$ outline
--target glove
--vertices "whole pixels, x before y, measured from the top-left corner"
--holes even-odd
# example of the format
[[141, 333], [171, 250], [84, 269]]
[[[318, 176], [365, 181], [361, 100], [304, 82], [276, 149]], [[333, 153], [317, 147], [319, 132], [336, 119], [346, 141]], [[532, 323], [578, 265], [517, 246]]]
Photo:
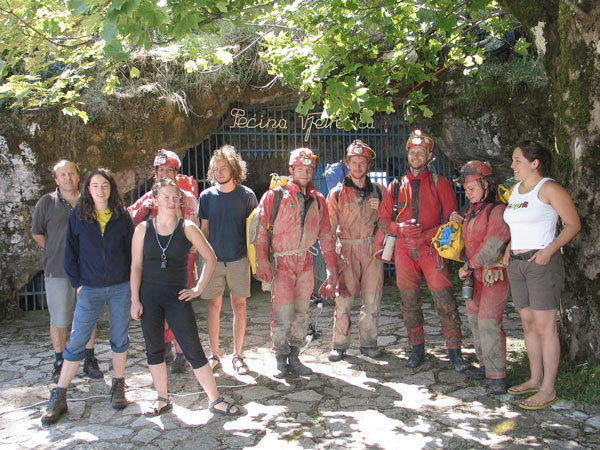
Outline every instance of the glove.
[[421, 236], [421, 226], [416, 223], [414, 219], [399, 223], [399, 230], [403, 237], [407, 240], [418, 240]]
[[504, 280], [504, 272], [502, 268], [484, 267], [483, 269], [482, 280], [483, 284], [487, 287], [493, 286], [496, 282], [500, 280]]
[[330, 273], [324, 282], [323, 282], [318, 291], [320, 296], [326, 299], [335, 299], [337, 287], [338, 283], [337, 276], [338, 275], [334, 276]]
[[268, 261], [257, 261], [257, 267], [255, 277], [259, 280], [267, 283], [272, 281], [274, 270], [273, 265]]

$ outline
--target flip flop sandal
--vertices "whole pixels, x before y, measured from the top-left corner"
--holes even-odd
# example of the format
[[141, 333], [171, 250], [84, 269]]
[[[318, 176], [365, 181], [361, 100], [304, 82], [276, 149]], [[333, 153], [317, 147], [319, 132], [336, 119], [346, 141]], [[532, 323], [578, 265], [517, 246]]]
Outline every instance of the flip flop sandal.
[[519, 395], [534, 394], [536, 393], [540, 390], [536, 388], [528, 388], [521, 385], [516, 385], [518, 386], [513, 386], [507, 390], [508, 393], [512, 395]]
[[238, 355], [237, 355], [232, 358], [232, 364], [234, 369], [238, 375], [245, 375], [249, 374], [250, 371], [248, 365], [247, 365], [242, 357]]
[[[213, 372], [214, 372], [222, 367], [219, 356], [213, 356], [215, 355], [208, 357], [208, 360]], [[211, 361], [216, 361], [216, 364], [212, 365]]]
[[[225, 416], [235, 416], [240, 415], [241, 411], [236, 405], [237, 411], [231, 412], [232, 407], [235, 407], [232, 403], [225, 401], [223, 397], [219, 397], [214, 401], [209, 404], [209, 411], [214, 414], [217, 414]], [[221, 410], [214, 407], [219, 404], [223, 403], [227, 405], [226, 410]]]
[[[155, 417], [160, 415], [173, 409], [173, 405], [171, 399], [167, 398], [158, 397], [151, 405], [157, 404], [148, 411], [144, 412], [144, 416], [149, 417]], [[157, 407], [159, 402], [166, 403], [162, 408], [158, 409]]]
[[559, 400], [557, 396], [555, 398], [549, 401], [543, 403], [537, 404], [531, 404], [533, 405], [527, 404], [527, 403], [529, 399], [525, 400], [518, 405], [523, 409], [528, 410], [540, 410], [545, 408], [555, 403]]

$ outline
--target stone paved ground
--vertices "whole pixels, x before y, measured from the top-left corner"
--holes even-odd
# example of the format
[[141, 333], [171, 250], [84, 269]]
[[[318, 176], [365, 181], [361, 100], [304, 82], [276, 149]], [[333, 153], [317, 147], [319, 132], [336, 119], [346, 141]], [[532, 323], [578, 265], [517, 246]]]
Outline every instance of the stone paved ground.
[[[29, 312], [23, 319], [1, 326], [0, 335], [0, 448], [13, 448], [218, 448], [423, 448], [600, 448], [600, 408], [578, 405], [562, 401], [543, 411], [533, 412], [520, 410], [517, 399], [508, 395], [496, 397], [487, 394], [485, 384], [469, 380], [451, 370], [444, 351], [437, 316], [429, 304], [426, 310], [427, 362], [416, 370], [405, 369], [404, 365], [408, 343], [397, 305], [386, 304], [382, 312], [379, 343], [389, 352], [385, 360], [375, 361], [359, 355], [356, 339], [344, 362], [332, 364], [326, 359], [330, 344], [333, 307], [325, 304], [316, 326], [324, 334], [308, 346], [302, 358], [317, 373], [310, 377], [290, 377], [286, 380], [273, 379], [274, 357], [270, 351], [269, 328], [269, 298], [255, 289], [256, 293], [248, 303], [248, 329], [245, 354], [252, 376], [235, 376], [231, 366], [231, 356], [222, 357], [224, 369], [218, 373], [217, 382], [223, 395], [243, 406], [247, 414], [233, 420], [212, 416], [207, 410], [207, 401], [194, 379], [189, 365], [184, 375], [169, 375], [169, 384], [175, 405], [173, 412], [151, 420], [141, 415], [142, 408], [155, 397], [146, 365], [140, 326], [134, 322], [129, 330], [132, 340], [126, 374], [130, 404], [124, 411], [114, 411], [108, 402], [110, 353], [106, 316], [101, 319], [96, 351], [106, 375], [105, 380], [90, 380], [77, 375], [69, 392], [69, 413], [52, 427], [41, 427], [40, 416], [48, 397], [53, 360], [47, 334], [47, 316], [45, 312]], [[511, 352], [522, 345], [522, 333], [517, 313], [509, 307], [504, 319]], [[224, 354], [231, 349], [231, 309], [227, 305], [223, 312], [222, 348]], [[205, 328], [205, 306], [199, 301], [194, 301], [200, 330]], [[470, 333], [465, 329], [465, 355], [473, 362], [474, 356]]]

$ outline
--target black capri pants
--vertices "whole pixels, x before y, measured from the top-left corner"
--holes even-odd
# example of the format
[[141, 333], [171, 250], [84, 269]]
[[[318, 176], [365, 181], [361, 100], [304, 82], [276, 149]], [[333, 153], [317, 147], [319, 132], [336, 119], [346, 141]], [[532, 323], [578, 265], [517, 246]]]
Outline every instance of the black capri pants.
[[199, 338], [194, 312], [190, 301], [183, 301], [178, 299], [179, 291], [185, 287], [168, 286], [146, 282], [142, 282], [140, 289], [140, 298], [143, 308], [141, 319], [142, 330], [146, 345], [146, 353], [148, 365], [154, 365], [164, 363], [165, 344], [164, 339], [164, 321], [167, 321], [186, 358], [190, 363], [193, 369], [199, 368], [208, 363]]

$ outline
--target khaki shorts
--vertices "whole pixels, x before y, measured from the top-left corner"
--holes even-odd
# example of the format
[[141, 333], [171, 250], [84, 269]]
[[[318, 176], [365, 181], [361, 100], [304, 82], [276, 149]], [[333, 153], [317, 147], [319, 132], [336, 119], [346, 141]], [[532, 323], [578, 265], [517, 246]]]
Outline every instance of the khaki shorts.
[[59, 328], [68, 328], [72, 322], [76, 299], [75, 290], [71, 285], [69, 279], [49, 276], [44, 276], [46, 296], [47, 305], [50, 316], [50, 322], [52, 326]]
[[201, 295], [201, 299], [212, 299], [218, 297], [223, 296], [225, 292], [225, 288], [228, 287], [230, 292], [234, 295], [246, 298], [250, 296], [250, 265], [247, 257], [231, 262], [217, 262], [216, 268], [207, 286]]
[[539, 265], [535, 261], [531, 262], [511, 258], [507, 271], [512, 295], [515, 306], [518, 310], [528, 307], [534, 310], [549, 310], [558, 309], [560, 301], [560, 296], [563, 290], [565, 277], [564, 264], [562, 256], [559, 250], [553, 255], [548, 264], [544, 265]]

